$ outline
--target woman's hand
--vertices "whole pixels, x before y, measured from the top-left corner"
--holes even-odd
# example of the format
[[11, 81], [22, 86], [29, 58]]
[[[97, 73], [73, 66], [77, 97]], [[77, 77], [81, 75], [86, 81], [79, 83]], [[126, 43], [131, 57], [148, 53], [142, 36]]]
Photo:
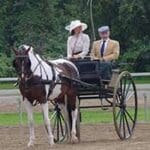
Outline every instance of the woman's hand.
[[74, 59], [78, 59], [81, 58], [80, 55], [74, 55], [73, 57]]

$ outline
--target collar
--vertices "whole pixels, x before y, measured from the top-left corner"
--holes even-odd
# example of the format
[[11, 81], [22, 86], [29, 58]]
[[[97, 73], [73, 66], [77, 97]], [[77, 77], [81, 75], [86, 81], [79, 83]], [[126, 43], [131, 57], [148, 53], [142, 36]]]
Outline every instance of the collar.
[[74, 37], [78, 37], [82, 35], [83, 33], [84, 32], [80, 32], [78, 35], [74, 35]]
[[[108, 38], [104, 41], [107, 43], [110, 39], [111, 38]], [[101, 39], [102, 43], [104, 40], [102, 39]]]

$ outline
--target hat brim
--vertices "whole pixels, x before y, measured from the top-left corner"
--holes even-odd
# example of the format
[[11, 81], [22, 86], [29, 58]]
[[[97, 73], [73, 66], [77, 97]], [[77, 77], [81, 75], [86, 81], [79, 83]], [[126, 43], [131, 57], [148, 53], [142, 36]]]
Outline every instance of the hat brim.
[[102, 26], [104, 27], [100, 27], [98, 30], [98, 32], [103, 33], [104, 32], [108, 32], [110, 30], [109, 27], [110, 26]]
[[99, 31], [99, 33], [105, 33], [109, 32], [109, 30], [105, 30], [103, 31]]
[[82, 23], [81, 23], [77, 25], [73, 27], [72, 27], [69, 25], [64, 28], [70, 32], [73, 32], [71, 31], [78, 27], [81, 26], [82, 27], [82, 31], [86, 30], [88, 26], [86, 25], [88, 24]]

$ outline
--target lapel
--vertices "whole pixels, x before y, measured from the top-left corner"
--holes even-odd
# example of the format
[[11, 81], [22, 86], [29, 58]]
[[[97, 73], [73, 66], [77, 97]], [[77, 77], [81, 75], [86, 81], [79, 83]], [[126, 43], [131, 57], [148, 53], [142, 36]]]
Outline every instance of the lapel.
[[100, 46], [102, 42], [102, 40], [99, 40], [98, 44], [97, 42], [97, 52], [101, 57], [100, 50]]
[[107, 45], [107, 46], [104, 52], [104, 55], [108, 53], [111, 49], [111, 40], [109, 38]]

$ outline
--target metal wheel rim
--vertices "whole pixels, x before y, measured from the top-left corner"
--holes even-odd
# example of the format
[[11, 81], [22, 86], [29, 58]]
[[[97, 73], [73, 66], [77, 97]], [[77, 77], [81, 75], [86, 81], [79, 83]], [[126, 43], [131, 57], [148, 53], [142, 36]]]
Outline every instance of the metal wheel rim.
[[[132, 135], [136, 124], [137, 116], [137, 97], [136, 88], [133, 80], [129, 72], [125, 71], [120, 74], [115, 86], [113, 100], [113, 111], [114, 123], [116, 131], [120, 139], [123, 140], [130, 138]], [[134, 100], [133, 104], [134, 106], [133, 110], [129, 107], [130, 109], [127, 109], [127, 103], [130, 99], [128, 101], [128, 95], [127, 95], [129, 91], [129, 87], [131, 87], [132, 85], [133, 91]], [[124, 92], [123, 94], [119, 94], [118, 89], [120, 89], [121, 82], [124, 78], [124, 82], [128, 79], [129, 84], [127, 85], [129, 86], [125, 86], [128, 83], [124, 83], [124, 86], [121, 91], [120, 93]], [[118, 118], [120, 119], [119, 124], [118, 122]], [[117, 113], [117, 108], [119, 108], [119, 110]], [[121, 101], [125, 101], [122, 103], [121, 105]], [[120, 99], [120, 104], [119, 103], [119, 99]], [[116, 106], [118, 105], [118, 103], [120, 106]], [[130, 114], [131, 112], [132, 114], [132, 115]], [[124, 99], [123, 97], [124, 95]], [[121, 98], [119, 98], [120, 96]]]

